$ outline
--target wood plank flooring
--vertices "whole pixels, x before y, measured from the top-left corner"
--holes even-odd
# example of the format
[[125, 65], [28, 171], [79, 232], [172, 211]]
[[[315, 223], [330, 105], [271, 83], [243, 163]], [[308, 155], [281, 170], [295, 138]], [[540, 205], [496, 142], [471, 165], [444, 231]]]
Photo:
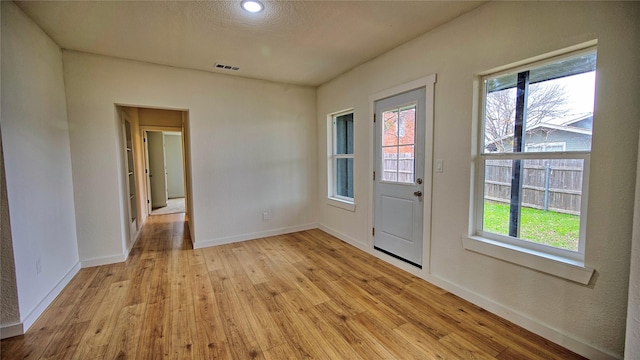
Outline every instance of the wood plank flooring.
[[1, 341], [0, 358], [7, 359], [333, 359], [577, 359], [581, 357], [455, 296], [338, 240], [319, 230], [314, 230], [197, 250], [193, 250], [181, 214], [149, 217], [136, 246], [125, 263], [82, 269], [25, 335]]

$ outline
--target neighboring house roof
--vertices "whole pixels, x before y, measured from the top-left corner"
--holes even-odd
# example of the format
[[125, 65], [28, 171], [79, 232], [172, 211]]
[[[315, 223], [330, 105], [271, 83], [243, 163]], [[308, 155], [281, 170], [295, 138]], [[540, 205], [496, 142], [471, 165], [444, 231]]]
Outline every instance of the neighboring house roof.
[[[533, 130], [539, 128], [547, 128], [563, 130], [573, 132], [577, 132], [587, 134], [591, 134], [592, 123], [593, 113], [589, 112], [591, 113], [582, 114], [573, 117], [568, 120], [565, 118], [555, 118], [545, 119], [537, 124], [531, 127], [530, 130]], [[575, 130], [588, 130], [588, 133], [580, 131]]]
[[[554, 118], [546, 120], [546, 119], [531, 127], [526, 130], [527, 133], [531, 133], [538, 129], [545, 129], [565, 131], [567, 132], [585, 135], [592, 135], [592, 129], [593, 113], [588, 113], [569, 119], [571, 120], [566, 120], [566, 118]], [[486, 143], [485, 146], [489, 145], [512, 138], [514, 134], [509, 134], [497, 139]], [[581, 123], [582, 126], [575, 126]]]

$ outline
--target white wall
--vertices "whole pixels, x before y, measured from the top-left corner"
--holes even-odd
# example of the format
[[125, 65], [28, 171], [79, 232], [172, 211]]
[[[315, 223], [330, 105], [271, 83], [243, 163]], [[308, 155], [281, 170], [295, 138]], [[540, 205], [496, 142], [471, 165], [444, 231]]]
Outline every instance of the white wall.
[[[59, 47], [11, 2], [2, 2], [2, 39], [1, 84], [2, 98], [1, 113], [2, 139], [13, 244], [20, 316], [20, 320], [27, 329], [60, 290], [79, 269], [79, 263], [74, 212], [72, 176], [63, 71], [62, 55]], [[35, 266], [39, 260], [42, 271], [38, 274]]]
[[[552, 2], [498, 2], [485, 5], [349, 72], [320, 87], [318, 91], [317, 118], [319, 175], [319, 220], [322, 227], [371, 252], [370, 186], [372, 121], [369, 117], [369, 95], [436, 72], [433, 158], [444, 160], [444, 173], [434, 173], [433, 184], [431, 251], [425, 277], [454, 292], [589, 357], [621, 357], [623, 353], [636, 162], [640, 111], [640, 88], [633, 79], [640, 79], [640, 31], [636, 20], [640, 18], [640, 3]], [[591, 285], [585, 286], [464, 250], [461, 243], [461, 236], [468, 234], [471, 180], [472, 146], [474, 119], [474, 81], [481, 72], [598, 38], [598, 72], [587, 230], [586, 265], [597, 270]], [[326, 115], [347, 108], [355, 108], [355, 213], [326, 205]]]
[[182, 142], [182, 137], [178, 132], [177, 134], [164, 132], [165, 146], [165, 153], [167, 169], [167, 186], [169, 198], [179, 198], [184, 197], [184, 176], [183, 165]]
[[[116, 261], [122, 253], [121, 213], [124, 206], [121, 202], [119, 178], [120, 167], [116, 139], [118, 130], [114, 104], [189, 110], [190, 152], [192, 167], [192, 212], [190, 216], [196, 247], [234, 241], [315, 226], [316, 222], [316, 152], [315, 107], [316, 93], [314, 89], [247, 79], [66, 51], [63, 54], [68, 105], [80, 256], [83, 261], [89, 259], [91, 264]], [[270, 211], [270, 220], [262, 221], [263, 211]]]
[[634, 216], [633, 221], [633, 230], [629, 286], [628, 309], [626, 335], [625, 359], [640, 359], [640, 145], [639, 148], [639, 155], [637, 165], [636, 178]]

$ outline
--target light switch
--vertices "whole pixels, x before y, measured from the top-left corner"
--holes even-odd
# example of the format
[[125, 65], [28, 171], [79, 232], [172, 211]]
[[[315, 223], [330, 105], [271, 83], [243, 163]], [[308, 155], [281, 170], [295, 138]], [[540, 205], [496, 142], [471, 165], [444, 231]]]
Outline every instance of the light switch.
[[443, 171], [443, 160], [439, 159], [436, 159], [435, 164], [435, 172], [440, 173], [444, 172]]

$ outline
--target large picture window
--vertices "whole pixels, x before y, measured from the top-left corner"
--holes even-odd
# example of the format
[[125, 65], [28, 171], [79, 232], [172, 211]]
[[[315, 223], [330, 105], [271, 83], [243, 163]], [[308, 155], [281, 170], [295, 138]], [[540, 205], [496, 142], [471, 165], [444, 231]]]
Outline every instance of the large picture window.
[[482, 132], [477, 162], [476, 234], [481, 237], [536, 251], [578, 260], [584, 260], [584, 232], [586, 221], [586, 204], [593, 121], [596, 67], [596, 50], [590, 49], [483, 77], [483, 111], [480, 127]]
[[329, 197], [338, 200], [346, 202], [353, 203], [354, 197], [354, 181], [353, 177], [354, 171], [354, 160], [353, 141], [354, 135], [353, 116], [353, 112], [345, 112], [337, 114], [331, 115], [330, 119], [332, 127], [332, 147]]

